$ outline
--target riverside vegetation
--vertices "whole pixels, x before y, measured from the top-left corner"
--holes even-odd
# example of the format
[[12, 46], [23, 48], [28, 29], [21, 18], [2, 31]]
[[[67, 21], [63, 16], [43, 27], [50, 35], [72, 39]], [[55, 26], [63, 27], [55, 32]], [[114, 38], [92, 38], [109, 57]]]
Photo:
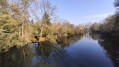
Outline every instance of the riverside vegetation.
[[56, 10], [56, 6], [51, 4], [49, 1], [50, 0], [0, 0], [0, 52], [4, 52], [9, 50], [8, 49], [14, 46], [18, 46], [16, 47], [22, 46], [27, 43], [36, 42], [44, 41], [46, 40], [52, 42], [59, 42], [64, 39], [64, 38], [69, 36], [83, 34], [84, 32], [84, 26], [80, 25], [75, 26], [75, 25], [69, 23], [68, 21], [64, 20], [59, 20], [56, 16], [55, 14]]
[[49, 0], [0, 0], [0, 67], [40, 67], [38, 66], [45, 67], [95, 67], [119, 67], [119, 40], [118, 42], [119, 36], [119, 13], [118, 9], [119, 5], [119, 0], [116, 0], [114, 4], [117, 9], [117, 10], [114, 15], [109, 16], [99, 23], [100, 22], [96, 22], [92, 24], [88, 23], [84, 25], [77, 25], [71, 24], [66, 20], [62, 20], [60, 19], [55, 15], [56, 11], [56, 6], [51, 4]]
[[[4, 52], [9, 50], [8, 49], [14, 46], [21, 47], [19, 46], [23, 46], [27, 43], [37, 42], [44, 41], [48, 41], [53, 43], [56, 42], [62, 42], [66, 37], [74, 35], [78, 35], [82, 34], [82, 35], [86, 32], [90, 32], [91, 36], [94, 33], [99, 33], [103, 35], [106, 34], [110, 35], [112, 37], [116, 36], [117, 38], [119, 35], [118, 36], [119, 32], [119, 15], [118, 8], [114, 15], [112, 15], [108, 17], [103, 21], [100, 23], [95, 23], [91, 25], [89, 24], [88, 26], [88, 24], [84, 26], [79, 24], [79, 25], [70, 24], [67, 20], [62, 20], [60, 19], [55, 15], [56, 11], [56, 6], [51, 4], [49, 0], [0, 0], [0, 52]], [[117, 0], [116, 0], [114, 4], [117, 9], [119, 5], [119, 1]]]
[[90, 26], [90, 31], [93, 33], [99, 33], [103, 35], [104, 34], [112, 36], [114, 36], [118, 37], [119, 35], [119, 9], [118, 11], [119, 5], [119, 0], [115, 0], [115, 3], [114, 4], [117, 9], [117, 10], [114, 15], [111, 15], [106, 18], [101, 22], [100, 23], [96, 23], [96, 22]]

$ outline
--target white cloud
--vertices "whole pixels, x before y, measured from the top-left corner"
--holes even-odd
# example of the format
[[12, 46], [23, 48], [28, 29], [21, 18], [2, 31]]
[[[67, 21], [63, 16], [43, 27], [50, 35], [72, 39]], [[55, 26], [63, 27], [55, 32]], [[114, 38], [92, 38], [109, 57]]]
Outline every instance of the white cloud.
[[105, 14], [101, 14], [89, 16], [85, 16], [81, 18], [104, 18], [109, 17], [107, 16], [114, 14], [112, 13], [107, 13]]
[[99, 14], [97, 15], [85, 16], [75, 17], [75, 20], [73, 20], [70, 22], [76, 25], [78, 25], [80, 22], [80, 24], [84, 24], [90, 22], [94, 23], [92, 22], [98, 22], [102, 21], [107, 17], [110, 15], [113, 15], [113, 13], [107, 13], [103, 14]]

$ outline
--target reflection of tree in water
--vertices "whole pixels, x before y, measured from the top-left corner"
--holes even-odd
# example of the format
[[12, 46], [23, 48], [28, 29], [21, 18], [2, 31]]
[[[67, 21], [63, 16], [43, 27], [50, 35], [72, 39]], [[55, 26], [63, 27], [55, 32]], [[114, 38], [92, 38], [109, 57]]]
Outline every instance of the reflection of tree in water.
[[[56, 46], [53, 45], [55, 44], [48, 42], [41, 42], [41, 44], [40, 42], [38, 46], [37, 46], [35, 50], [36, 54], [35, 59], [36, 57], [35, 61], [37, 58], [37, 64], [43, 64], [46, 63], [44, 64], [49, 64], [57, 62], [62, 59], [64, 58], [65, 54], [65, 52], [63, 48], [60, 48]], [[40, 63], [40, 62], [41, 62], [42, 63]]]
[[65, 47], [67, 47], [72, 43], [74, 43], [79, 40], [82, 39], [83, 35], [81, 36], [72, 36], [74, 37], [64, 39], [64, 41], [62, 43], [58, 44], [54, 44], [47, 41], [46, 42], [34, 43], [33, 45], [29, 45], [23, 46], [24, 47], [17, 49], [19, 48], [14, 47], [9, 50], [8, 52], [0, 54], [0, 67], [37, 67], [41, 66], [42, 67], [42, 66], [47, 67], [51, 66], [51, 67], [55, 66], [55, 67], [59, 66], [60, 61], [64, 61], [63, 60], [67, 54], [66, 55]]
[[119, 38], [119, 37], [109, 36], [107, 34], [105, 35], [101, 35], [101, 36], [98, 34], [93, 34], [92, 37], [93, 39], [98, 40], [99, 43], [107, 52], [108, 57], [112, 60], [115, 66], [115, 67], [119, 67], [119, 40], [118, 42]]
[[94, 33], [96, 34], [90, 34], [90, 38], [91, 36], [93, 40], [98, 40], [100, 38], [100, 34], [98, 33]]
[[73, 36], [71, 37], [65, 38], [62, 40], [60, 41], [62, 42], [58, 42], [58, 46], [59, 45], [63, 48], [67, 48], [68, 47], [72, 44], [78, 41], [79, 39], [80, 41], [83, 37], [83, 35], [75, 35], [77, 36]]
[[[31, 57], [33, 57], [31, 55], [33, 54], [30, 53], [31, 51], [32, 50], [26, 47], [24, 49], [24, 47], [20, 49], [15, 48], [17, 47], [12, 47], [14, 48], [11, 48], [8, 52], [0, 54], [0, 67], [24, 67], [25, 66], [30, 67], [29, 64], [31, 64], [31, 59], [32, 61]], [[29, 56], [29, 54], [30, 54], [30, 55]]]
[[85, 33], [84, 37], [85, 37], [90, 40], [91, 39], [92, 39], [90, 35], [90, 33]]
[[[10, 51], [6, 52], [7, 53], [0, 54], [0, 67], [35, 67], [33, 66], [37, 67], [42, 66], [48, 66], [46, 65], [51, 66], [55, 63], [55, 67], [56, 65], [55, 61], [56, 62], [57, 62], [61, 60], [65, 57], [65, 50], [63, 48], [59, 48], [59, 47], [53, 45], [52, 43], [48, 42], [42, 42], [36, 45], [37, 44], [35, 44], [31, 46], [30, 45], [22, 47], [23, 48], [18, 49], [15, 47], [11, 48]], [[36, 47], [31, 47], [34, 46]]]
[[101, 45], [101, 47], [102, 45], [104, 49], [107, 50], [107, 53], [109, 57], [110, 57], [113, 62], [115, 66], [115, 67], [119, 67], [119, 40], [118, 42], [119, 37], [116, 37], [108, 36], [106, 37], [101, 37], [101, 40], [100, 38], [99, 42]]

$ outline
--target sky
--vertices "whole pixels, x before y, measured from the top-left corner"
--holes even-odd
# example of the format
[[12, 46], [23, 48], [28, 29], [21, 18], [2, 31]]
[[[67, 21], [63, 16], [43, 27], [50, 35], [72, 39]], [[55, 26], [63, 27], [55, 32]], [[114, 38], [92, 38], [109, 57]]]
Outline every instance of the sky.
[[84, 24], [90, 22], [99, 22], [103, 20], [105, 20], [103, 19], [109, 16], [109, 15], [113, 15], [116, 10], [116, 8], [114, 6], [114, 0], [52, 0], [51, 3], [57, 6], [57, 9], [56, 14], [59, 18], [67, 20], [72, 24], [78, 25], [79, 24]]

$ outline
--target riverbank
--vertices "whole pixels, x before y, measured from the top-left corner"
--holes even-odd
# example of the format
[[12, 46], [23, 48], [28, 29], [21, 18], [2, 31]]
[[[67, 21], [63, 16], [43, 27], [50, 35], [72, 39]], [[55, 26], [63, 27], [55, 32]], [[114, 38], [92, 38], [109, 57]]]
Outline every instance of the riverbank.
[[[4, 48], [2, 46], [0, 50], [1, 50], [0, 53], [3, 53], [9, 51], [9, 49], [11, 49], [11, 48], [16, 47], [16, 48], [20, 48], [24, 46], [28, 45], [33, 43], [41, 43], [41, 42], [45, 42], [47, 41], [51, 43], [56, 43], [57, 42], [58, 43], [64, 42], [65, 39], [73, 37], [73, 36], [83, 36], [83, 34], [67, 35], [67, 36], [65, 35], [65, 36], [59, 37], [55, 41], [53, 41], [49, 39], [47, 37], [35, 37], [31, 39], [31, 41], [28, 41], [28, 42], [20, 42], [15, 40], [15, 41], [13, 40], [12, 41], [14, 41], [14, 43], [12, 43], [8, 47], [4, 46]], [[7, 41], [6, 41], [7, 42]], [[6, 43], [7, 44], [7, 43]]]

